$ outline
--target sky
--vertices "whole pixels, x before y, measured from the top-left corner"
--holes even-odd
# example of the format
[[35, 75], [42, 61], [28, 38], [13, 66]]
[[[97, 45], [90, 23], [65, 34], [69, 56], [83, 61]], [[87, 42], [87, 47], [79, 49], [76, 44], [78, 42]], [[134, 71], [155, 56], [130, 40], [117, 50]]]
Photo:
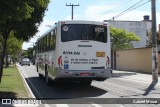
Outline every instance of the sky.
[[[100, 21], [109, 20], [129, 8], [135, 4], [139, 2], [141, 4], [145, 3], [146, 1], [147, 3], [135, 9], [116, 18], [115, 19], [115, 20], [132, 21], [139, 21], [143, 20], [143, 16], [145, 15], [149, 15], [151, 20], [151, 2], [147, 2], [150, 0], [50, 0], [50, 2], [48, 6], [48, 10], [45, 12], [45, 16], [43, 19], [43, 21], [38, 28], [39, 32], [37, 32], [33, 38], [31, 38], [29, 42], [24, 42], [22, 48], [23, 49], [25, 50], [30, 47], [33, 47], [37, 39], [45, 32], [49, 29], [49, 26], [52, 26], [57, 22], [61, 20], [71, 20], [71, 6], [66, 6], [66, 4], [71, 5], [69, 4], [80, 5], [74, 7], [74, 20], [83, 20]], [[157, 21], [157, 25], [160, 24], [160, 0], [156, 0], [156, 11]]]

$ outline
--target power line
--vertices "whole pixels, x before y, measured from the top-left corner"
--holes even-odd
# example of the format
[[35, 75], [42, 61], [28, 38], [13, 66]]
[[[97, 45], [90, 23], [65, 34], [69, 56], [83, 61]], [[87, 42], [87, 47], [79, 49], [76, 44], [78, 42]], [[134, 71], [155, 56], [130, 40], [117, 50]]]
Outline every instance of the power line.
[[[117, 5], [119, 4], [115, 4], [121, 2], [123, 0], [118, 0], [114, 1], [114, 2], [110, 4], [110, 7], [106, 6], [108, 7], [104, 8], [104, 11], [101, 13], [104, 14], [104, 13], [106, 10], [106, 8], [109, 12], [109, 10], [113, 10], [116, 6]], [[103, 15], [97, 15], [95, 16], [94, 16], [88, 19], [91, 19], [89, 20], [95, 19]]]
[[[119, 6], [124, 5], [132, 1], [133, 0], [130, 0], [124, 3], [122, 2], [124, 4], [122, 4]], [[110, 10], [109, 10], [103, 14], [106, 14], [112, 11], [114, 9]], [[117, 7], [116, 11], [118, 9]]]
[[119, 14], [114, 17], [115, 18], [126, 12], [131, 9], [135, 6], [139, 4], [141, 2], [145, 0], [140, 0], [140, 1], [130, 7]]
[[[103, 15], [99, 15], [98, 17], [98, 15], [91, 19], [90, 20], [94, 19], [98, 19], [97, 18], [102, 16], [106, 14], [112, 12], [110, 11], [114, 11], [120, 9], [120, 8], [116, 7], [118, 6], [116, 5], [121, 6], [125, 5], [132, 1], [134, 0], [130, 0], [124, 3], [125, 2], [122, 2], [120, 1], [122, 0], [118, 1], [122, 3], [116, 4], [114, 4], [111, 8], [104, 12], [103, 11]], [[117, 3], [118, 3], [119, 2], [117, 2]], [[113, 8], [112, 9], [112, 7], [113, 7]]]
[[[150, 0], [141, 4], [140, 3], [143, 2], [144, 0], [141, 0], [138, 2], [125, 10], [124, 11], [113, 17], [114, 20], [116, 18], [123, 15], [133, 10], [135, 10], [136, 8], [140, 7], [151, 1]], [[135, 7], [135, 6], [137, 6]], [[112, 19], [112, 18], [110, 20]], [[140, 5], [139, 4], [140, 4]], [[138, 5], [138, 6], [137, 5]]]

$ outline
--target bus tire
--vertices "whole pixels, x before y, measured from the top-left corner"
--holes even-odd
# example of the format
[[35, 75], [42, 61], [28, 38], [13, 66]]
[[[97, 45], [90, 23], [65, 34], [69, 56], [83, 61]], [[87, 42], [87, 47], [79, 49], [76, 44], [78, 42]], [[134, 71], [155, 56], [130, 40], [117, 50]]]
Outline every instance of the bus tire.
[[50, 80], [48, 76], [48, 74], [46, 74], [45, 77], [45, 81], [48, 86], [50, 85]]
[[38, 71], [38, 63], [37, 65], [37, 73]]
[[48, 86], [50, 85], [50, 79], [49, 78], [47, 69], [47, 65], [45, 65], [45, 81]]
[[40, 79], [44, 78], [43, 77], [43, 75], [39, 73], [38, 74]]

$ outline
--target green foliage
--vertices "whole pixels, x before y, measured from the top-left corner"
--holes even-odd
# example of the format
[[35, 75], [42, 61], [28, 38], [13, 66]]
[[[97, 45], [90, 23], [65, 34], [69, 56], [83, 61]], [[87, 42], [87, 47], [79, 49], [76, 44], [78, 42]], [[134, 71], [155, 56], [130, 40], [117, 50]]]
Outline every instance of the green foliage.
[[26, 50], [24, 50], [22, 55], [23, 56], [21, 57], [28, 58], [28, 54]]
[[1, 43], [3, 43], [3, 39], [1, 35], [0, 37], [0, 49], [1, 49], [3, 44]]
[[22, 39], [26, 41], [30, 39], [30, 38], [34, 36], [34, 35], [38, 30], [38, 26], [41, 22], [43, 18], [45, 11], [47, 8], [49, 1], [50, 0], [29, 0], [31, 1], [25, 0], [1, 0], [0, 7], [0, 15], [1, 13], [0, 22], [0, 31], [2, 34], [3, 38], [7, 38], [7, 37], [11, 31], [14, 31], [14, 36], [18, 38]]
[[7, 46], [7, 41], [11, 33], [14, 32], [13, 36], [14, 35], [17, 38], [24, 41], [28, 41], [31, 37], [33, 37], [38, 30], [37, 30], [43, 18], [45, 11], [46, 10], [49, 3], [49, 0], [1, 0], [0, 3], [0, 35], [3, 39], [3, 48], [1, 62], [2, 62], [0, 65], [0, 81], [1, 83], [1, 78], [3, 74], [3, 67], [4, 59], [6, 52]]
[[32, 0], [34, 1], [30, 1], [28, 4], [32, 7], [34, 8], [34, 10], [31, 14], [31, 18], [29, 18], [25, 20], [24, 20], [20, 23], [16, 23], [15, 28], [15, 29], [17, 32], [15, 34], [17, 38], [23, 38], [24, 42], [25, 41], [29, 39], [34, 36], [37, 31], [38, 33], [38, 27], [43, 19], [45, 11], [47, 8], [47, 6], [49, 2], [49, 0]]
[[14, 36], [14, 32], [11, 32], [9, 38], [7, 42], [7, 51], [8, 55], [12, 55], [10, 56], [15, 59], [19, 53], [22, 49], [22, 47], [23, 41], [18, 39], [15, 37]]
[[30, 14], [33, 12], [34, 8], [30, 6], [27, 2], [29, 1], [27, 0], [1, 0], [0, 7], [0, 11], [1, 15], [0, 20], [0, 24], [4, 23], [4, 24], [8, 22], [6, 21], [11, 21], [15, 20], [17, 21], [21, 21], [25, 19], [30, 18], [31, 16]]
[[112, 27], [110, 27], [111, 42], [111, 47], [112, 51], [116, 51], [126, 49], [132, 48], [133, 46], [131, 42], [134, 41], [138, 41], [141, 39], [133, 33], [125, 31], [125, 30]]
[[30, 59], [30, 61], [33, 57], [33, 48], [31, 47], [26, 50], [23, 50], [22, 57], [25, 57]]

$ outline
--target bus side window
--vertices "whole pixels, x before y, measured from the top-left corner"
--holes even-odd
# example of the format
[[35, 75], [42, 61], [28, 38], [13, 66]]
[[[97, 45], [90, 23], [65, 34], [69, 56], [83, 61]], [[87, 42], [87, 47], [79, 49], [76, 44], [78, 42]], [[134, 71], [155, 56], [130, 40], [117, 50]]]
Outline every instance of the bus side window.
[[50, 48], [53, 50], [55, 50], [56, 40], [56, 30], [55, 29], [51, 32], [51, 36], [50, 39], [51, 37], [50, 42]]
[[43, 46], [44, 42], [43, 44], [43, 37], [41, 40], [41, 52], [43, 52], [43, 48], [44, 44]]
[[39, 40], [39, 53], [41, 53], [41, 48], [42, 50], [41, 45], [41, 40]]
[[56, 29], [54, 29], [53, 41], [54, 41], [53, 49], [55, 50], [56, 42]]
[[42, 52], [42, 40], [40, 40], [40, 52]]
[[46, 35], [44, 38], [44, 44], [43, 48], [44, 46], [43, 52], [47, 51], [46, 50], [47, 43], [46, 40]]
[[48, 44], [47, 40], [48, 38], [46, 34], [45, 39], [45, 51], [48, 51]]
[[47, 34], [46, 39], [46, 51], [49, 51], [49, 34]]
[[45, 36], [44, 39], [45, 44], [44, 49], [44, 51], [47, 51], [47, 36]]
[[38, 54], [39, 52], [39, 42], [38, 40], [36, 47], [36, 50]]
[[54, 34], [53, 30], [51, 33], [50, 45], [51, 51], [53, 48], [53, 32]]
[[46, 51], [45, 50], [45, 40], [43, 36], [42, 41], [42, 52]]
[[47, 45], [46, 47], [48, 52], [50, 49], [50, 33], [48, 33], [46, 37], [47, 41], [46, 39]]

